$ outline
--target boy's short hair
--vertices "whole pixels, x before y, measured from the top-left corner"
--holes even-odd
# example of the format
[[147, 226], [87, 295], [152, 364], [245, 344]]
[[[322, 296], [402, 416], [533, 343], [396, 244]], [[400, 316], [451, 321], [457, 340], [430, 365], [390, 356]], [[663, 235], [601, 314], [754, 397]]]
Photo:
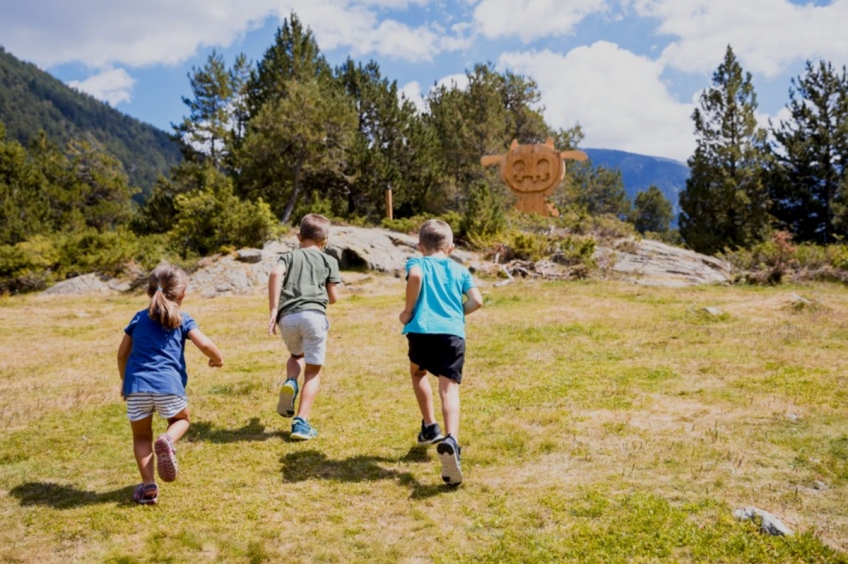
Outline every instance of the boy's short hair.
[[331, 223], [329, 219], [322, 215], [318, 214], [307, 214], [302, 219], [300, 225], [300, 235], [301, 239], [307, 239], [318, 242], [325, 241], [328, 236]]
[[419, 231], [419, 243], [425, 248], [432, 251], [447, 251], [449, 247], [453, 244], [453, 235], [449, 224], [441, 220], [435, 219], [431, 219], [424, 222]]

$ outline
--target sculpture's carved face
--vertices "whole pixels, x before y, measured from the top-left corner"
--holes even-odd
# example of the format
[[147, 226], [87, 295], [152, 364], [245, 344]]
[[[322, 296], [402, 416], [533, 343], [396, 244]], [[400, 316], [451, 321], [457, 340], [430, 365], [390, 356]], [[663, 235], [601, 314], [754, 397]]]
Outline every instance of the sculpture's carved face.
[[505, 165], [501, 170], [502, 176], [507, 185], [514, 191], [521, 193], [545, 193], [552, 192], [561, 181], [564, 170], [560, 153], [553, 148], [540, 144], [533, 145], [520, 145], [511, 149], [507, 152]]

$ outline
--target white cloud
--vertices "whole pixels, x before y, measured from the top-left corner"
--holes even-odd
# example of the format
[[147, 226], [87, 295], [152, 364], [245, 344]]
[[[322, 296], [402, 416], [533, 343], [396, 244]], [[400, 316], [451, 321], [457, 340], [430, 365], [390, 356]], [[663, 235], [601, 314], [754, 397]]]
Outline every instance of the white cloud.
[[690, 116], [695, 106], [691, 103], [680, 103], [671, 96], [661, 78], [662, 64], [622, 49], [612, 43], [600, 41], [590, 46], [576, 48], [564, 56], [547, 50], [536, 52], [505, 53], [499, 59], [498, 66], [534, 78], [539, 87], [546, 120], [552, 127], [570, 127], [579, 122], [585, 135], [583, 146], [617, 149], [637, 153], [662, 156], [684, 161], [693, 153], [695, 144]]
[[113, 107], [122, 102], [129, 102], [131, 98], [130, 92], [135, 82], [124, 69], [117, 69], [107, 68], [99, 73], [83, 81], [70, 81], [68, 85], [81, 91], [89, 94], [96, 98], [108, 103]]
[[437, 81], [436, 86], [444, 86], [448, 88], [457, 88], [464, 91], [468, 86], [469, 82], [467, 74], [463, 73], [458, 73], [445, 76]]
[[422, 113], [426, 111], [426, 103], [420, 85], [416, 80], [408, 83], [398, 90], [400, 93], [414, 104], [418, 111]]
[[228, 0], [147, 0], [143, 2], [109, 2], [102, 0], [34, 0], [27, 2], [0, 1], [0, 36], [6, 49], [17, 56], [46, 68], [68, 62], [80, 62], [92, 68], [103, 68], [115, 64], [132, 67], [160, 64], [178, 64], [193, 56], [201, 46], [229, 46], [270, 17], [287, 18], [294, 11], [303, 23], [312, 29], [322, 50], [350, 47], [355, 54], [375, 53], [405, 60], [428, 61], [443, 50], [460, 48], [468, 42], [460, 35], [443, 33], [435, 26], [412, 27], [392, 19], [380, 19], [377, 11], [384, 9], [403, 9], [412, 4], [426, 5], [427, 0]]
[[828, 59], [840, 66], [848, 61], [848, 35], [844, 27], [848, 19], [848, 0], [834, 0], [827, 6], [817, 6], [811, 3], [797, 5], [784, 0], [634, 0], [632, 4], [638, 15], [660, 19], [658, 33], [679, 38], [664, 50], [661, 61], [676, 68], [691, 72], [712, 72], [723, 59], [726, 47], [730, 44], [745, 70], [770, 76], [780, 75], [791, 63], [808, 59]]
[[517, 37], [526, 43], [546, 36], [567, 34], [572, 32], [575, 26], [588, 15], [606, 9], [606, 0], [572, 0], [565, 2], [558, 0], [484, 0], [474, 9], [474, 20], [477, 28], [481, 34], [489, 38], [508, 37]]

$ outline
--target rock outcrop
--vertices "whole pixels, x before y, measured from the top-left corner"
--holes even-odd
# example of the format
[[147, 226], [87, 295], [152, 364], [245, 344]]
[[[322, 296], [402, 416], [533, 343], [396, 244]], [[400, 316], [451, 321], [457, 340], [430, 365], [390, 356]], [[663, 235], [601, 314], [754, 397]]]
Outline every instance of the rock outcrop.
[[[728, 282], [731, 275], [729, 265], [717, 259], [649, 240], [622, 239], [607, 247], [598, 247], [594, 259], [607, 275], [646, 285], [679, 286]], [[282, 240], [270, 242], [262, 249], [242, 249], [231, 255], [209, 257], [201, 261], [197, 270], [190, 274], [189, 291], [206, 297], [253, 294], [266, 288], [269, 273], [281, 254], [299, 247], [298, 239], [292, 235]], [[365, 270], [402, 277], [407, 259], [418, 254], [416, 237], [383, 229], [346, 226], [333, 226], [325, 251], [338, 260], [343, 270]], [[130, 282], [104, 278], [94, 273], [64, 281], [47, 290], [43, 294], [78, 294], [115, 292], [130, 289]], [[519, 275], [555, 279], [581, 277], [581, 271], [561, 266], [549, 261], [522, 264]], [[482, 274], [495, 274], [505, 267], [485, 261], [475, 253], [457, 249], [450, 257]]]
[[731, 279], [731, 266], [727, 262], [688, 250], [668, 245], [657, 241], [645, 239], [637, 242], [631, 239], [622, 239], [609, 248], [599, 247], [595, 254], [596, 261], [624, 278], [639, 284], [676, 287], [705, 284], [728, 283]]

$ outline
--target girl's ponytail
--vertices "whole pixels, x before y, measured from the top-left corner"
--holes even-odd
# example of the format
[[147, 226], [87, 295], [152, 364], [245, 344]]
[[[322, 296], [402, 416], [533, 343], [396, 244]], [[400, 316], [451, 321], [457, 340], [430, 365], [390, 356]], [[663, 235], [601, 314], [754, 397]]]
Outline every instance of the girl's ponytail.
[[180, 326], [182, 322], [182, 317], [179, 304], [186, 291], [188, 281], [185, 272], [176, 266], [168, 265], [160, 265], [149, 275], [147, 293], [151, 298], [148, 310], [149, 317], [169, 329], [174, 329]]

